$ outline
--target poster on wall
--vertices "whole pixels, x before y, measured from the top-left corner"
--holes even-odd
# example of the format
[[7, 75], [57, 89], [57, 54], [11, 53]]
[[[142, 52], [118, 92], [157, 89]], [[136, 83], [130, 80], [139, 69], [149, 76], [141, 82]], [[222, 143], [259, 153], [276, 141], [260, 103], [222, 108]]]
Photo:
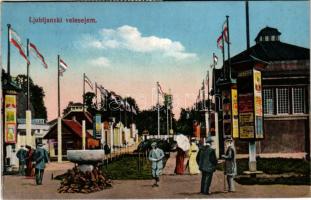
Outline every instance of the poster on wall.
[[101, 115], [98, 114], [94, 116], [94, 122], [95, 120], [93, 131], [93, 136], [98, 139], [101, 139]]
[[238, 108], [237, 93], [237, 89], [233, 88], [232, 90], [231, 88], [231, 98], [232, 106], [231, 104], [232, 110], [232, 134], [233, 138], [237, 138], [239, 137], [238, 122], [239, 124], [238, 119]]
[[263, 108], [262, 101], [262, 89], [261, 76], [261, 72], [257, 70], [254, 69], [253, 72], [254, 93], [254, 104], [255, 122], [255, 128], [256, 138], [263, 138], [263, 115], [262, 106]]
[[9, 143], [14, 144], [16, 143], [17, 134], [16, 125], [16, 95], [5, 95], [5, 100], [4, 104], [5, 110], [5, 143]]
[[223, 90], [222, 92], [222, 96], [223, 114], [223, 125], [224, 137], [232, 136], [231, 135], [231, 103], [230, 90]]

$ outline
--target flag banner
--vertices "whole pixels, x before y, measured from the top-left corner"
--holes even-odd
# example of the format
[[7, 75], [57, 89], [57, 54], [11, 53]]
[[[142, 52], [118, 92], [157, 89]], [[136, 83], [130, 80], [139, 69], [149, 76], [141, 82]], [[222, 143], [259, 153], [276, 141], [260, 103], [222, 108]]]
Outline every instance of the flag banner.
[[91, 89], [93, 90], [93, 86], [92, 83], [89, 78], [85, 75], [84, 77], [84, 81], [88, 84]]
[[46, 63], [44, 58], [37, 48], [33, 43], [29, 43], [29, 47], [32, 53], [34, 53], [39, 59], [42, 63], [45, 68], [48, 68], [48, 65]]
[[60, 67], [64, 69], [64, 71], [68, 68], [67, 64], [61, 59], [60, 58], [59, 63]]
[[126, 101], [125, 104], [126, 111], [131, 112], [131, 108], [130, 104]]
[[213, 60], [215, 63], [216, 65], [218, 61], [218, 57], [214, 54], [213, 55]]
[[225, 42], [229, 44], [228, 34], [228, 30], [227, 21], [225, 21], [223, 25], [223, 29], [222, 34], [224, 38]]
[[14, 45], [19, 51], [20, 55], [26, 60], [27, 64], [30, 64], [30, 62], [27, 57], [25, 53], [24, 48], [21, 42], [21, 40], [18, 34], [11, 28], [9, 30], [9, 39], [10, 43]]
[[222, 45], [223, 35], [220, 35], [217, 40], [217, 46], [219, 49], [223, 49], [223, 43]]
[[158, 87], [158, 91], [163, 97], [164, 95], [164, 93], [159, 83], [157, 83]]
[[103, 86], [99, 86], [99, 89], [102, 95], [104, 95], [106, 98], [109, 94], [108, 90], [106, 90]]
[[136, 108], [135, 110], [134, 106], [131, 106], [132, 113], [136, 115], [137, 115]]
[[60, 76], [63, 76], [63, 73], [66, 71], [64, 69], [60, 68], [59, 67], [59, 72]]

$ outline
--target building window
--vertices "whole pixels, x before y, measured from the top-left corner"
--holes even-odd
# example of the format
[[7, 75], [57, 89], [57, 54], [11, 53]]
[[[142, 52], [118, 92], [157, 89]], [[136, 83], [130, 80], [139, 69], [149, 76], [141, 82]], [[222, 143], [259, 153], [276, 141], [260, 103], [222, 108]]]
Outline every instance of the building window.
[[288, 88], [278, 88], [277, 91], [277, 113], [280, 114], [285, 114], [289, 113], [289, 105], [288, 92]]
[[271, 41], [275, 41], [275, 36], [273, 34], [271, 37]]
[[304, 103], [305, 97], [305, 93], [304, 88], [292, 88], [292, 100], [293, 110], [292, 110], [294, 114], [297, 113], [304, 113], [305, 107]]
[[268, 89], [264, 89], [263, 92], [264, 108], [264, 114], [274, 114], [274, 96], [273, 89], [271, 88], [266, 88]]
[[269, 41], [269, 36], [265, 36], [265, 41]]

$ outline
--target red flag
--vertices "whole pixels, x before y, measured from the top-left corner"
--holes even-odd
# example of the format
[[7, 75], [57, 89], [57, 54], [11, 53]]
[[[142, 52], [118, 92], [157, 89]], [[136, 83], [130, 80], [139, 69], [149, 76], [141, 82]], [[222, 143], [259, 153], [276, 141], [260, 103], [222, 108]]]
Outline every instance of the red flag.
[[223, 35], [226, 43], [229, 43], [228, 34], [228, 30], [227, 21], [225, 21], [223, 25]]
[[11, 28], [9, 30], [9, 37], [10, 43], [11, 43], [18, 49], [20, 54], [27, 62], [27, 64], [30, 64], [30, 62], [27, 57], [23, 49], [23, 46], [20, 40], [20, 38], [16, 32]]
[[45, 68], [49, 68], [48, 67], [46, 63], [44, 58], [41, 53], [40, 53], [35, 45], [31, 43], [29, 43], [29, 47], [35, 52], [37, 57], [41, 60], [42, 63]]
[[221, 49], [223, 49], [223, 43], [222, 45], [223, 35], [220, 35], [217, 40], [217, 47]]

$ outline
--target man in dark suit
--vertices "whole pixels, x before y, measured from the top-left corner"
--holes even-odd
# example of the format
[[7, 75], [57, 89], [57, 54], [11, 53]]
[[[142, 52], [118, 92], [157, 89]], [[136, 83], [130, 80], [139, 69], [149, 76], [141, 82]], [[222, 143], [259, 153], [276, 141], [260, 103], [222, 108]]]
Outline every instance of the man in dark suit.
[[214, 149], [211, 147], [211, 143], [214, 141], [210, 138], [212, 137], [208, 137], [206, 141], [206, 146], [201, 147], [197, 156], [196, 159], [199, 166], [199, 168], [202, 173], [201, 186], [201, 190], [200, 192], [204, 194], [210, 194], [210, 193], [209, 189], [211, 184], [213, 174], [216, 168], [217, 162], [216, 154]]
[[36, 167], [35, 165], [36, 182], [37, 185], [42, 185], [42, 181], [45, 167], [46, 163], [50, 162], [49, 161], [48, 152], [44, 149], [42, 143], [38, 144], [38, 148], [36, 150], [35, 155]]

